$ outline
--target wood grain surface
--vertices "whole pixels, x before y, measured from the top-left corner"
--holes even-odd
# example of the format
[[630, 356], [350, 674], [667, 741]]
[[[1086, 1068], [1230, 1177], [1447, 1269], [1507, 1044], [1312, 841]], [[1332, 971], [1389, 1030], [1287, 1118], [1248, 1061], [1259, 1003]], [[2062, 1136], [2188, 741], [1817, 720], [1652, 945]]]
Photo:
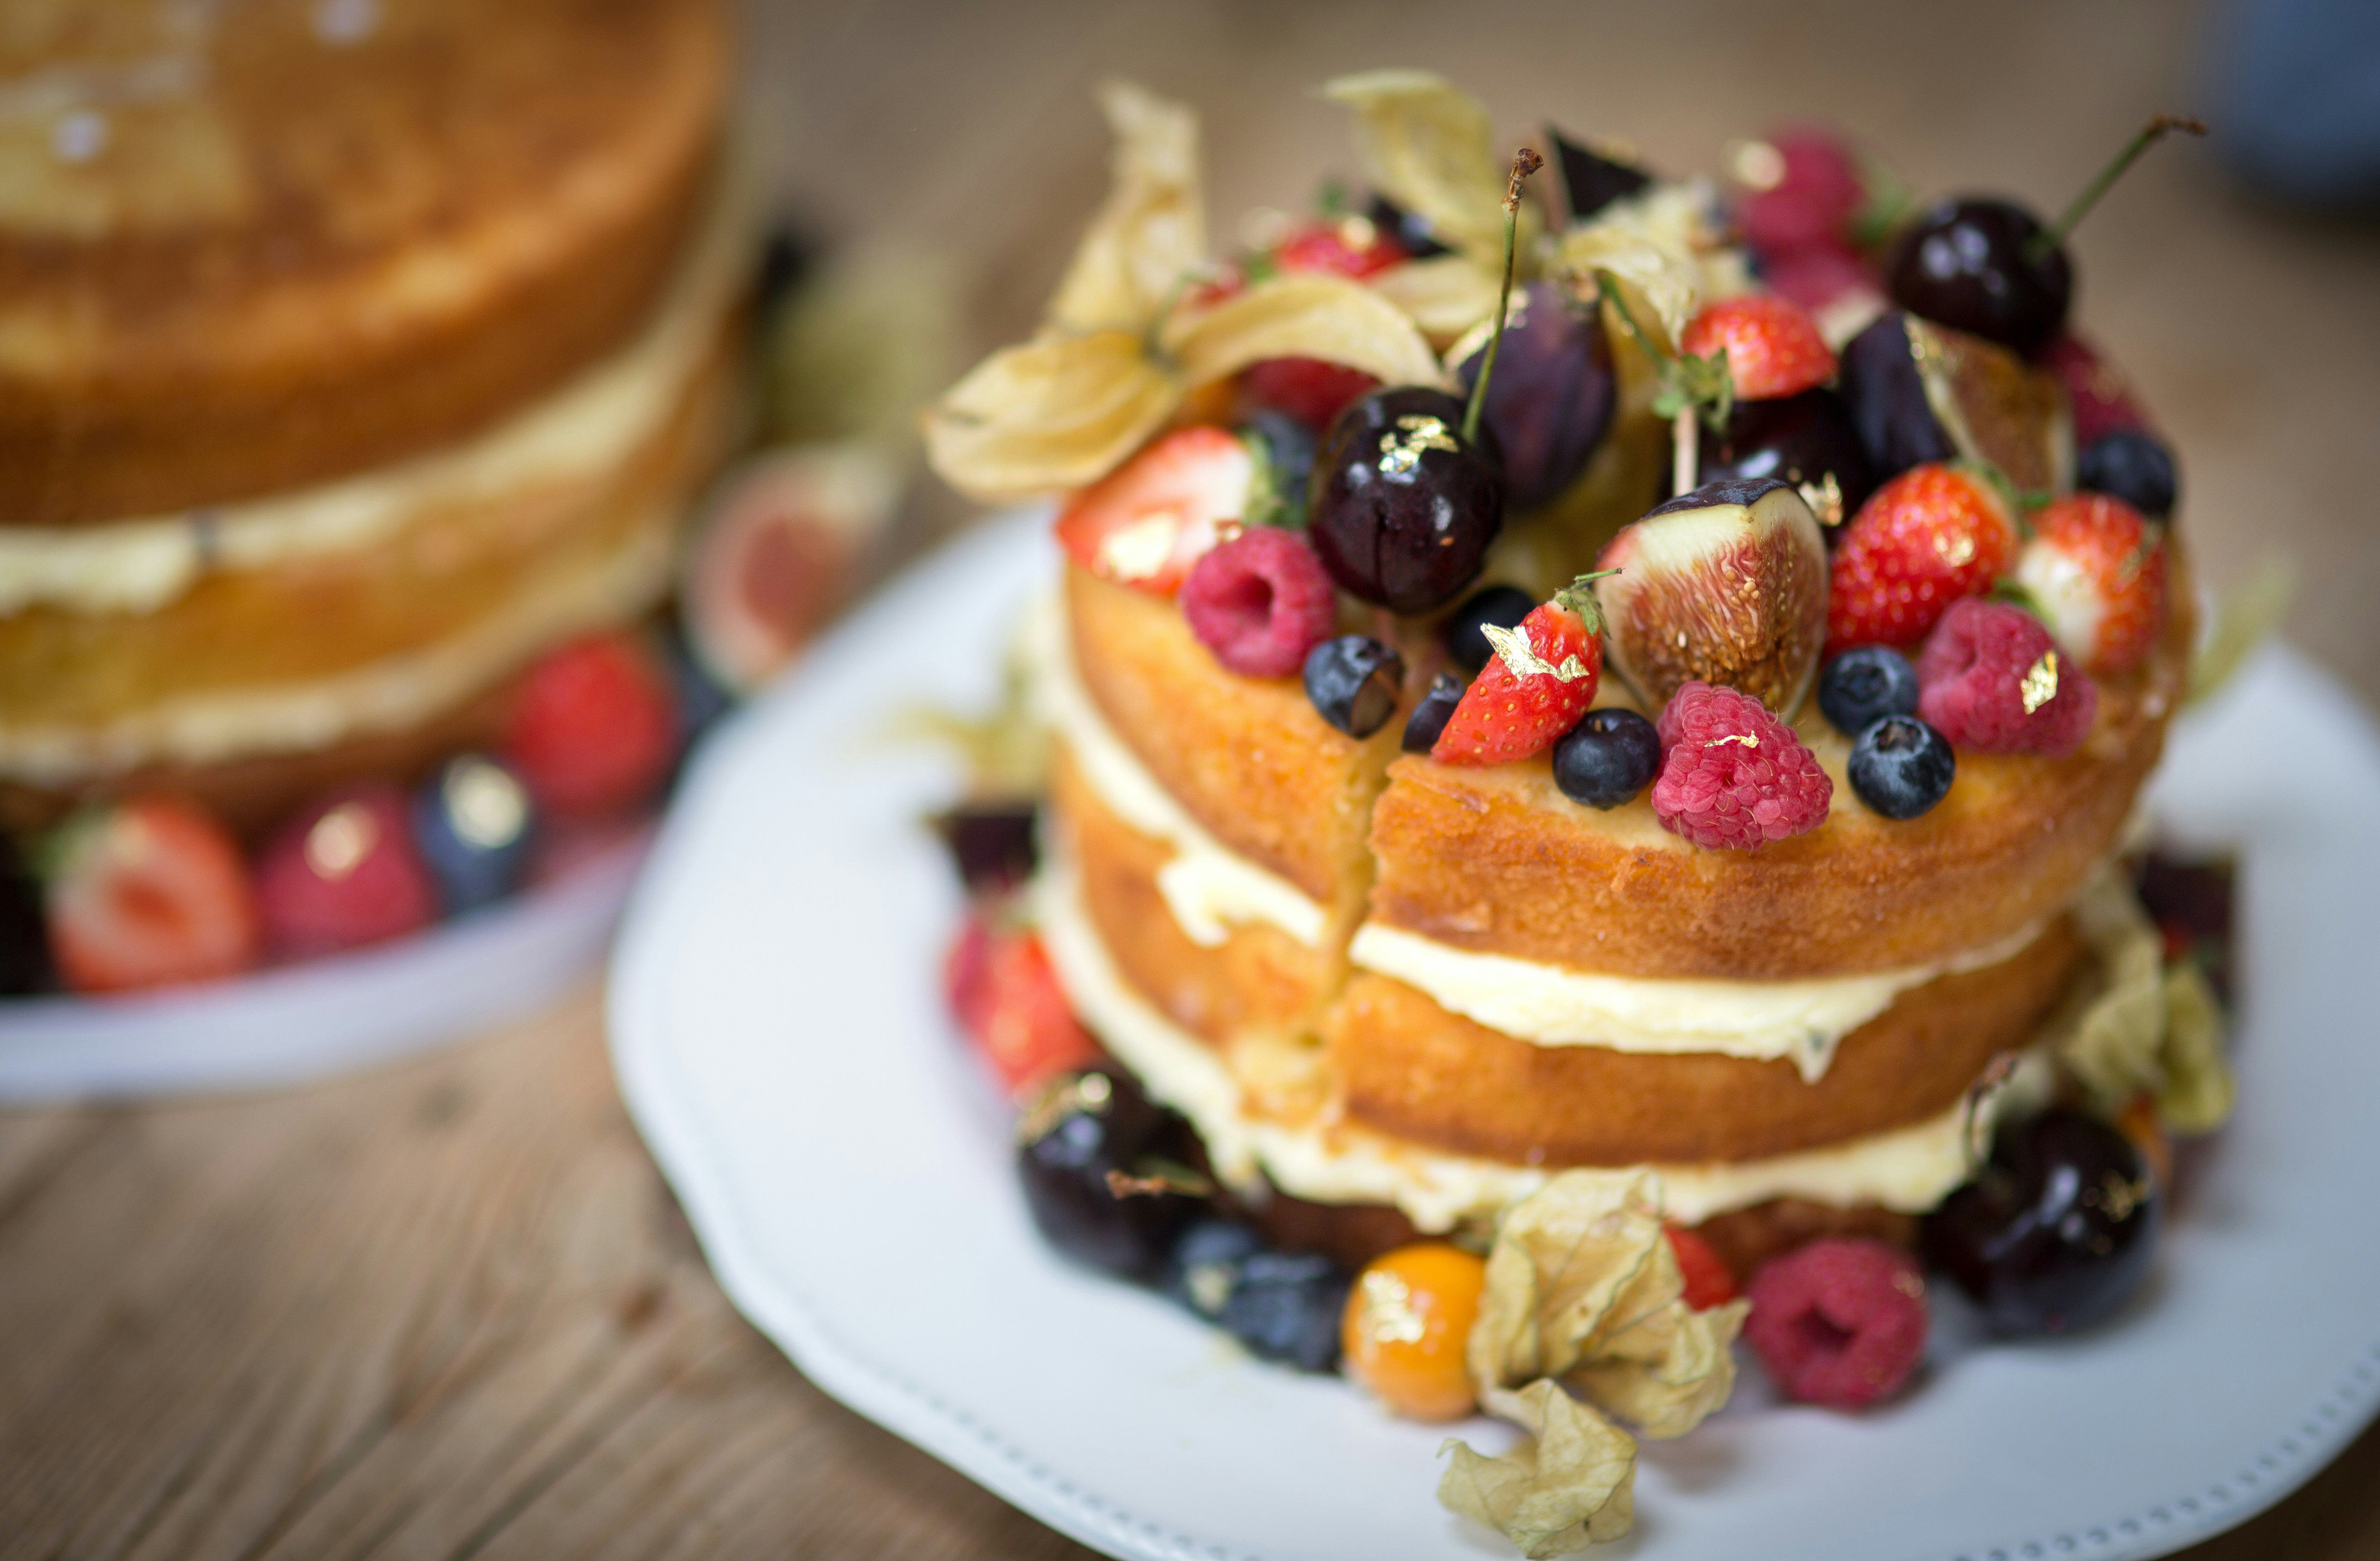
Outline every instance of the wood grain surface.
[[[0, 1113], [0, 1558], [1033, 1556], [1087, 1555], [822, 1396], [725, 1304], [615, 1096], [592, 989], [537, 1023], [349, 1081], [251, 1098]], [[1918, 186], [2015, 189], [2051, 206], [2147, 112], [2190, 105], [2194, 16], [2182, 6], [2034, 1], [1964, 7], [1705, 0], [1666, 5], [1122, 4], [1108, 0], [1014, 0], [997, 6], [853, 1], [754, 7], [747, 20], [752, 117], [788, 199], [821, 233], [940, 248], [965, 278], [972, 351], [1027, 325], [1102, 185], [1105, 149], [1087, 91], [1104, 74], [1135, 75], [1206, 110], [1218, 240], [1249, 204], [1296, 205], [1320, 171], [1347, 165], [1343, 127], [1308, 89], [1338, 69], [1427, 63], [1474, 85], [1516, 134], [1542, 120], [1633, 139], [1661, 166], [1710, 167], [1723, 141], [1798, 115], [1831, 118], [1884, 145]], [[2216, 587], [2268, 551], [2303, 561], [2291, 636], [2380, 703], [2380, 557], [2359, 484], [2380, 392], [2380, 246], [2371, 226], [2277, 213], [2228, 186], [2204, 149], [2182, 146], [2152, 158], [2079, 237], [2082, 317], [2133, 371], [2185, 456], [2186, 519]], [[2270, 1513], [2192, 1555], [2339, 1558], [2380, 1553], [2380, 1433]], [[929, 492], [920, 512], [947, 525], [960, 507]]]

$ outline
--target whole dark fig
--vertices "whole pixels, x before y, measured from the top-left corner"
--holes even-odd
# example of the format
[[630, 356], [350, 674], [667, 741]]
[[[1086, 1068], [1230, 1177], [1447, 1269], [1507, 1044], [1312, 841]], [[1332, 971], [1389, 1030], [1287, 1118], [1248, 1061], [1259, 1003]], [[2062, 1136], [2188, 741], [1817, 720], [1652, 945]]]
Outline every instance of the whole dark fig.
[[[1572, 309], [1563, 289], [1552, 283], [1538, 281], [1516, 296], [1481, 418], [1502, 455], [1506, 503], [1524, 514], [1555, 500], [1579, 477], [1609, 427], [1618, 397], [1609, 345], [1597, 310]], [[1457, 369], [1466, 390], [1475, 383], [1486, 350], [1484, 342]]]

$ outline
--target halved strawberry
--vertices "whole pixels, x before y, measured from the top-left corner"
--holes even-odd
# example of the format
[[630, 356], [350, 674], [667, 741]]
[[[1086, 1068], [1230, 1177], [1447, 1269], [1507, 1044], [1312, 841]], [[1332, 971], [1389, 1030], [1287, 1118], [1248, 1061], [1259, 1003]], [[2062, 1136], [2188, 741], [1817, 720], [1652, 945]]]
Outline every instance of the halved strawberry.
[[1703, 1311], [1732, 1301], [1740, 1293], [1740, 1286], [1731, 1269], [1705, 1238], [1692, 1228], [1671, 1225], [1664, 1227], [1664, 1232], [1678, 1264], [1683, 1281], [1682, 1297], [1692, 1311]]
[[971, 914], [945, 961], [945, 991], [954, 1016], [1012, 1095], [1020, 1095], [1056, 1074], [1088, 1065], [1101, 1059], [1101, 1049], [1075, 1016], [1038, 937], [1030, 931], [999, 926], [978, 914]]
[[1824, 384], [1837, 375], [1837, 360], [1807, 310], [1776, 294], [1747, 294], [1709, 304], [1689, 322], [1680, 345], [1683, 355], [1703, 358], [1724, 350], [1736, 400], [1770, 400], [1794, 395]]
[[1864, 643], [1908, 647], [1923, 640], [1955, 600], [1986, 592], [2014, 563], [2018, 541], [2015, 521], [1996, 485], [1973, 469], [1953, 464], [1927, 463], [1904, 471], [1877, 489], [1847, 526], [1832, 563], [1827, 655]]
[[2033, 515], [2034, 537], [2022, 548], [2015, 577], [2030, 593], [2059, 645], [2092, 674], [2120, 672], [2139, 664], [2153, 647], [2163, 624], [2167, 593], [2167, 556], [2161, 531], [2123, 501], [2105, 494], [2079, 491], [2055, 501]]
[[236, 842], [214, 818], [189, 804], [165, 796], [142, 796], [102, 807], [66, 826], [45, 893], [48, 936], [58, 971], [69, 987], [87, 993], [124, 991], [224, 977], [249, 968], [260, 955], [260, 923], [251, 887]]
[[1253, 457], [1240, 439], [1221, 428], [1199, 424], [1163, 435], [1111, 475], [1075, 495], [1056, 521], [1058, 542], [1078, 565], [1102, 577], [1160, 596], [1171, 596], [1179, 588], [1191, 565], [1222, 538], [1224, 523], [1238, 519], [1245, 509], [1255, 470]]
[[1511, 632], [1488, 624], [1484, 631], [1497, 652], [1465, 691], [1429, 753], [1439, 763], [1489, 767], [1519, 761], [1547, 748], [1576, 724], [1593, 702], [1601, 669], [1603, 620], [1590, 584], [1597, 576], [1585, 575], [1532, 611]]
[[1281, 271], [1298, 273], [1330, 273], [1362, 279], [1406, 260], [1405, 252], [1393, 238], [1366, 218], [1353, 216], [1308, 224], [1297, 229], [1270, 250], [1270, 262]]

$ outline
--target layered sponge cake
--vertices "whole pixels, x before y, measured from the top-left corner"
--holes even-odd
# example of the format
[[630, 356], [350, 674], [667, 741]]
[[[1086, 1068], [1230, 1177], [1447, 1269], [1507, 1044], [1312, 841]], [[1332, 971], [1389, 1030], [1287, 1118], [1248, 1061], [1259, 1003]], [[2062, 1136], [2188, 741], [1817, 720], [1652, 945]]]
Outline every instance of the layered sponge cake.
[[13, 826], [41, 825], [81, 798], [160, 787], [194, 795], [245, 827], [266, 824], [301, 796], [362, 773], [402, 777], [491, 732], [510, 678], [555, 643], [645, 614], [665, 595], [678, 516], [730, 434], [746, 240], [721, 161], [726, 38], [712, 5], [542, 0], [495, 8], [427, 0], [403, 5], [60, 9], [0, 40], [0, 71], [40, 103], [0, 125], [0, 791]]
[[[962, 489], [1007, 495], [1038, 466], [1069, 490], [1055, 527], [1066, 563], [1025, 634], [1038, 712], [1056, 736], [1033, 913], [1064, 997], [1113, 1059], [1193, 1126], [1216, 1175], [1289, 1240], [1358, 1260], [1419, 1233], [1480, 1231], [1568, 1168], [1657, 1169], [1669, 1218], [1703, 1228], [1738, 1265], [1833, 1229], [1899, 1240], [1972, 1175], [2000, 1116], [2084, 1096], [2110, 1114], [2219, 1063], [2174, 1043], [2119, 858], [2188, 678], [2193, 631], [2183, 551], [2159, 501], [2076, 456], [2070, 394], [2050, 360], [1871, 297], [1813, 313], [1755, 282], [1706, 186], [1668, 181], [1560, 141], [1560, 198], [1524, 196], [1536, 154], [1462, 192], [1416, 172], [1376, 122], [1366, 170], [1383, 192], [1364, 218], [1329, 214], [1225, 268], [1173, 258], [1197, 285], [1117, 295], [1109, 333], [1066, 318], [979, 369], [928, 420], [939, 466]], [[1119, 188], [1068, 287], [1194, 206], [1196, 164], [1153, 100], [1115, 99]], [[1425, 139], [1476, 106], [1415, 72], [1347, 89], [1411, 103]]]

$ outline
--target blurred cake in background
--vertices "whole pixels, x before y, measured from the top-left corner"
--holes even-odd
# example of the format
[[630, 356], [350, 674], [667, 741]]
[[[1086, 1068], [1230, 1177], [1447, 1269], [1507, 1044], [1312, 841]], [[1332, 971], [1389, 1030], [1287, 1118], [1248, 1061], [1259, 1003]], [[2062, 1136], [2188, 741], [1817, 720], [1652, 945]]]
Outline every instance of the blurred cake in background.
[[0, 47], [0, 768], [12, 824], [46, 824], [76, 799], [165, 784], [253, 830], [334, 780], [406, 773], [493, 731], [505, 682], [554, 643], [647, 613], [667, 592], [673, 528], [729, 432], [732, 335], [749, 248], [725, 211], [719, 168], [725, 72], [723, 19], [710, 4], [374, 0], [231, 6], [21, 6]]

